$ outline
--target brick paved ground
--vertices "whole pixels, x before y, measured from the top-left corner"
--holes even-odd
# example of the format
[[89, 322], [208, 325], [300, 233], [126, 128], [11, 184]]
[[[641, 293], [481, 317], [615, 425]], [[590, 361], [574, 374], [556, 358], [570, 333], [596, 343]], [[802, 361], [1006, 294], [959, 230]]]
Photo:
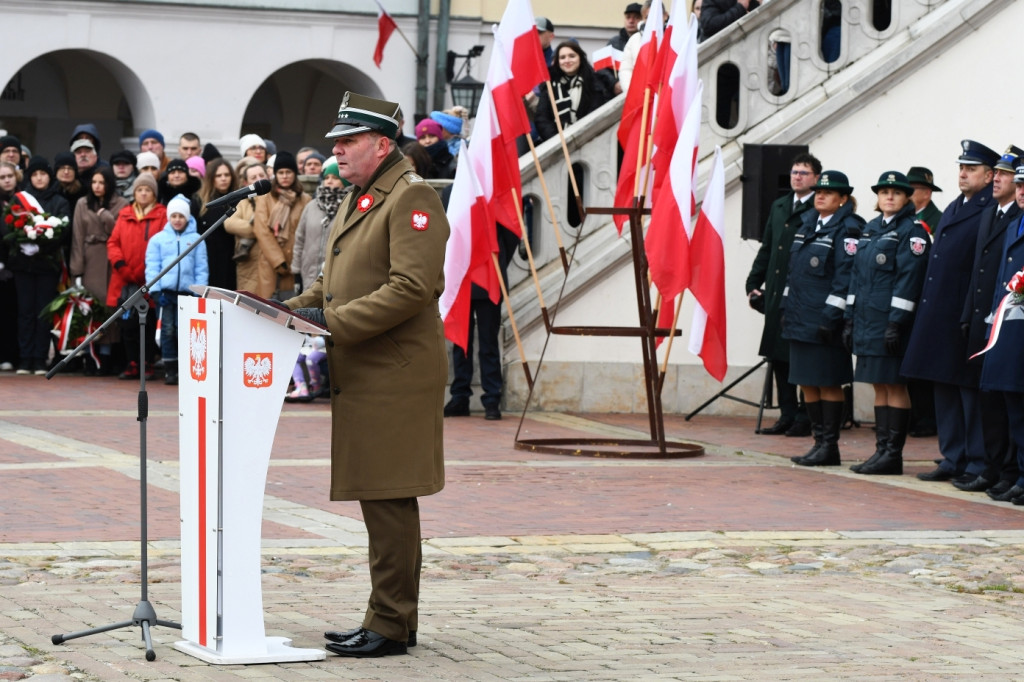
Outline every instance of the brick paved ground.
[[[911, 476], [932, 466], [935, 439], [910, 439], [906, 476], [866, 478], [840, 468], [809, 470], [792, 466], [787, 457], [807, 450], [809, 440], [754, 435], [752, 418], [667, 417], [669, 437], [706, 445], [705, 457], [676, 460], [614, 460], [548, 455], [513, 449], [518, 420], [512, 414], [496, 424], [478, 416], [446, 422], [447, 488], [422, 502], [425, 549], [420, 644], [408, 658], [259, 666], [211, 667], [172, 649], [177, 632], [156, 628], [157, 662], [145, 663], [133, 628], [53, 646], [50, 635], [126, 619], [139, 598], [137, 385], [68, 375], [54, 380], [0, 374], [0, 678], [119, 680], [340, 679], [363, 680], [577, 680], [585, 679], [854, 680], [1008, 679], [1016, 676], [1024, 653], [1023, 601], [1024, 510]], [[365, 539], [357, 504], [327, 502], [327, 404], [285, 405], [269, 475], [264, 518], [264, 602], [268, 634], [292, 637], [298, 646], [319, 646], [322, 630], [357, 625], [367, 593]], [[160, 383], [149, 386], [150, 596], [161, 618], [179, 618], [176, 396]], [[530, 415], [521, 428], [523, 437], [645, 437], [643, 415]], [[843, 458], [857, 462], [873, 449], [873, 433], [864, 427], [843, 432]]]

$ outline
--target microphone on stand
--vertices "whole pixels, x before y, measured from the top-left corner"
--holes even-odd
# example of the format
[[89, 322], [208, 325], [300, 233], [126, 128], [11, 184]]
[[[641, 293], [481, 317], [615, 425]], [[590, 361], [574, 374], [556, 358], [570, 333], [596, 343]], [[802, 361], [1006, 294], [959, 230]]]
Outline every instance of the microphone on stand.
[[266, 179], [262, 179], [252, 184], [229, 193], [206, 204], [207, 209], [212, 208], [222, 205], [232, 205], [236, 204], [244, 198], [268, 194], [272, 187], [271, 182]]

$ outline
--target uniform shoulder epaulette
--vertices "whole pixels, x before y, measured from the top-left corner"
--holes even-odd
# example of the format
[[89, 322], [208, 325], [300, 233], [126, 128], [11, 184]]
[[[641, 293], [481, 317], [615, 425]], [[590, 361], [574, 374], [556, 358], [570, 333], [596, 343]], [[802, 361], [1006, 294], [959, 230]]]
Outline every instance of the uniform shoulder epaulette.
[[419, 175], [413, 171], [410, 170], [405, 172], [402, 177], [410, 184], [415, 183], [424, 182], [424, 179]]

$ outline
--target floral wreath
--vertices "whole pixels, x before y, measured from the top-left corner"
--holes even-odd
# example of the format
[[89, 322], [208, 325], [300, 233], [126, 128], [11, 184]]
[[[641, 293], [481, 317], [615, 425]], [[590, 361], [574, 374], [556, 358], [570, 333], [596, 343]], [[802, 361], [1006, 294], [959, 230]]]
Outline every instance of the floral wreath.
[[17, 192], [11, 200], [4, 208], [0, 218], [8, 231], [4, 238], [15, 243], [37, 243], [41, 241], [60, 239], [62, 233], [69, 223], [68, 218], [55, 216], [45, 212], [34, 196], [26, 192]]

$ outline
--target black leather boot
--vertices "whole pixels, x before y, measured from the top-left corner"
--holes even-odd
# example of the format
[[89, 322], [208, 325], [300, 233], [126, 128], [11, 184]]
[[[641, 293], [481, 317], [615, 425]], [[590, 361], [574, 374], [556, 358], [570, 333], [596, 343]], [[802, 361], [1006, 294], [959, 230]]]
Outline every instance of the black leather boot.
[[804, 403], [811, 425], [811, 433], [814, 439], [814, 443], [805, 455], [794, 456], [790, 458], [792, 462], [799, 464], [802, 460], [812, 456], [822, 446], [823, 438], [822, 404], [820, 401]]
[[820, 401], [822, 420], [822, 445], [809, 455], [795, 462], [802, 466], [836, 466], [841, 464], [838, 442], [843, 419], [844, 401], [824, 401]]
[[902, 455], [908, 432], [910, 415], [910, 409], [895, 408], [889, 407], [889, 437], [887, 447], [883, 455], [870, 465], [866, 462], [859, 472], [865, 475], [903, 475], [903, 460]]
[[859, 464], [850, 465], [849, 469], [859, 474], [861, 469], [869, 464], [873, 464], [885, 452], [890, 435], [889, 430], [889, 408], [887, 405], [879, 406], [874, 406], [875, 421], [876, 443], [876, 449], [869, 459]]

